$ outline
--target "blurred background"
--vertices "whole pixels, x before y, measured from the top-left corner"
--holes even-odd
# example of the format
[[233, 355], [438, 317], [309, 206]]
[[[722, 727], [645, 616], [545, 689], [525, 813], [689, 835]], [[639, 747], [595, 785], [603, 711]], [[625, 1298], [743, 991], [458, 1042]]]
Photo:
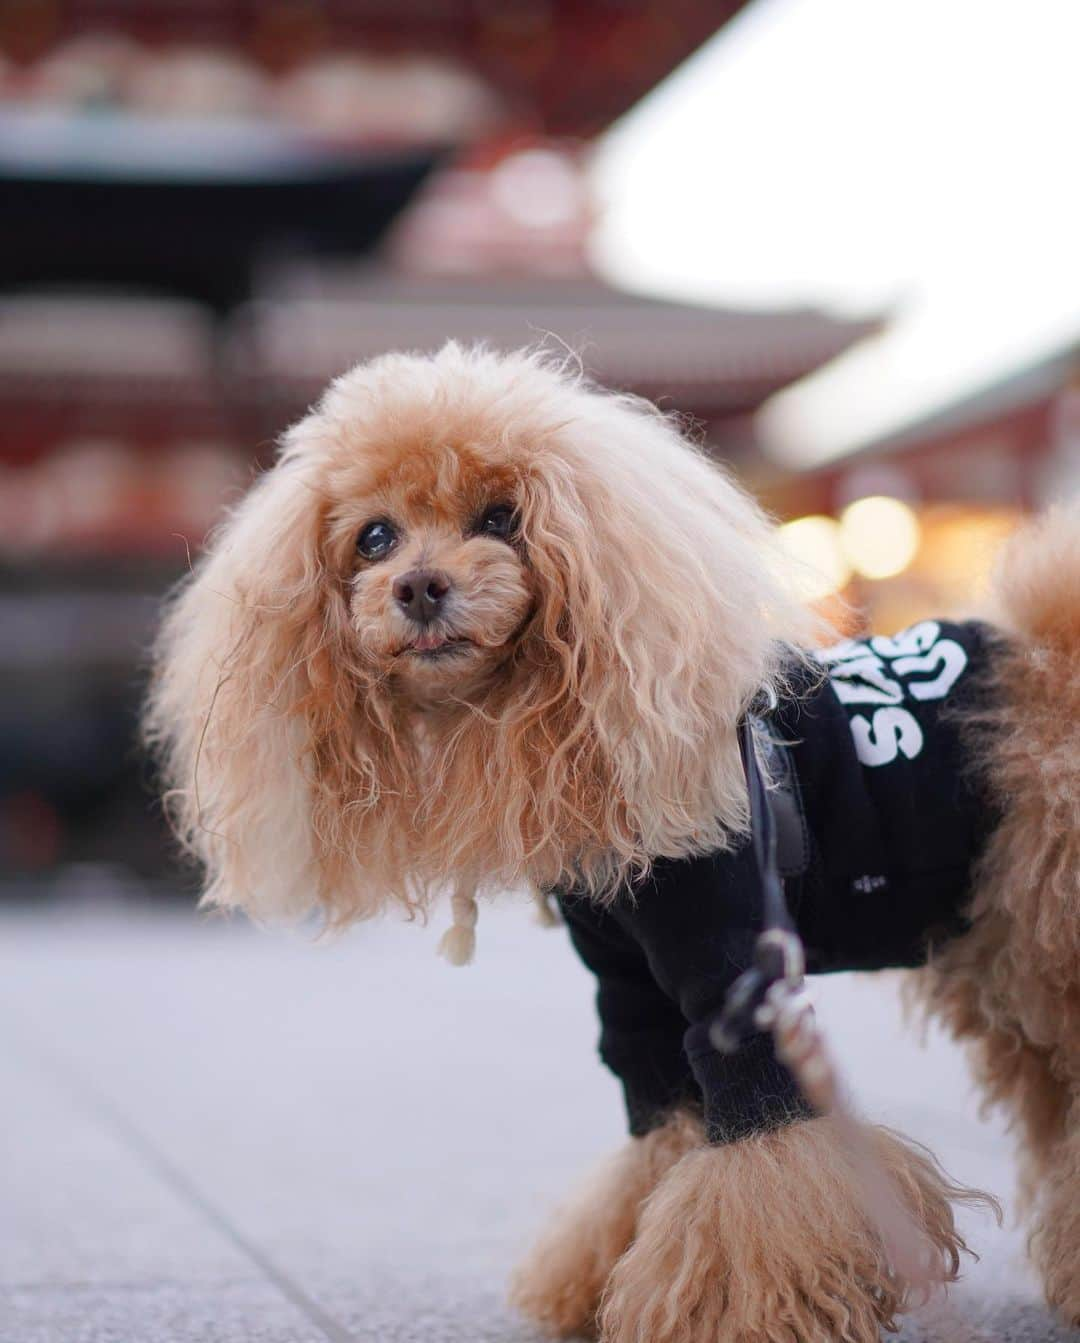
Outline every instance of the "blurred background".
[[6, 0], [0, 14], [0, 877], [8, 894], [183, 889], [133, 737], [145, 656], [161, 594], [186, 570], [221, 511], [272, 458], [275, 438], [336, 372], [390, 347], [432, 348], [451, 336], [511, 347], [540, 340], [566, 343], [597, 378], [694, 417], [716, 457], [728, 462], [783, 520], [786, 543], [815, 570], [807, 592], [844, 626], [893, 630], [921, 616], [972, 610], [996, 548], [1024, 514], [1076, 488], [1080, 474], [1080, 287], [1073, 255], [1080, 232], [1073, 169], [1076, 10], [1047, 0], [1015, 8], [958, 0], [873, 5], [855, 0], [182, 0]]

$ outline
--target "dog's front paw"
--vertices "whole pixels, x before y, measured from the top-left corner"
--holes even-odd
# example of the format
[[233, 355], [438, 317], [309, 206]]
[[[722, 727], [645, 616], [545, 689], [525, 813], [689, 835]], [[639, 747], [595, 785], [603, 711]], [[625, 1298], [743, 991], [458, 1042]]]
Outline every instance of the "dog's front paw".
[[704, 1142], [701, 1123], [687, 1114], [676, 1114], [662, 1127], [642, 1138], [635, 1138], [606, 1160], [569, 1202], [559, 1210], [548, 1229], [513, 1275], [510, 1302], [549, 1334], [559, 1338], [595, 1336], [597, 1310], [610, 1272], [633, 1238], [641, 1205], [660, 1180], [689, 1149]]
[[[897, 1275], [866, 1212], [849, 1163], [828, 1119], [815, 1119], [731, 1144], [691, 1150], [666, 1176], [643, 1207], [634, 1241], [612, 1271], [599, 1318], [602, 1343], [878, 1343], [880, 1328], [891, 1328], [908, 1301], [909, 1287]], [[956, 1278], [963, 1242], [954, 1225], [951, 1201], [978, 1197], [951, 1184], [928, 1155], [887, 1130], [876, 1129], [873, 1140], [896, 1189], [933, 1251], [932, 1277], [941, 1283]]]

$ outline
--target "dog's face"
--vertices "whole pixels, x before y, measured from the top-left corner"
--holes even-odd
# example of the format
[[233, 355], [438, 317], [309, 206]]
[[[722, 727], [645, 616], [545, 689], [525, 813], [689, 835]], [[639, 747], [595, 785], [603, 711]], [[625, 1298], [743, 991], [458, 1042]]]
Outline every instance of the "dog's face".
[[357, 470], [343, 470], [334, 487], [342, 493], [335, 505], [334, 531], [339, 549], [349, 548], [348, 611], [361, 657], [390, 690], [419, 707], [462, 699], [481, 691], [508, 668], [515, 647], [535, 609], [538, 593], [527, 560], [522, 536], [518, 478], [491, 445], [448, 442], [436, 429], [403, 445], [390, 444]]

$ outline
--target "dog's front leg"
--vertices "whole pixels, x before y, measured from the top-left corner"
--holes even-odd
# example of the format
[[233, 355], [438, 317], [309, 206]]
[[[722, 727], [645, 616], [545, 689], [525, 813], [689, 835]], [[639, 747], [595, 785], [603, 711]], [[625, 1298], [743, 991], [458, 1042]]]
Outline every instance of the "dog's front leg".
[[661, 1180], [688, 1151], [704, 1142], [701, 1121], [685, 1111], [673, 1114], [666, 1123], [643, 1136], [631, 1138], [597, 1168], [559, 1211], [514, 1274], [511, 1284], [511, 1302], [549, 1334], [558, 1338], [595, 1335], [597, 1314], [603, 1292], [614, 1266], [634, 1238], [642, 1205]]
[[[602, 1343], [878, 1343], [880, 1328], [891, 1328], [909, 1300], [910, 1287], [897, 1276], [863, 1203], [863, 1194], [831, 1121], [816, 1117], [726, 1144], [700, 1145], [683, 1156], [667, 1173], [641, 1209], [634, 1240], [613, 1269], [599, 1316]], [[872, 1135], [877, 1153], [933, 1255], [932, 1276], [943, 1283], [956, 1278], [964, 1242], [954, 1223], [952, 1203], [978, 1197], [950, 1182], [929, 1154], [885, 1128], [875, 1128]]]

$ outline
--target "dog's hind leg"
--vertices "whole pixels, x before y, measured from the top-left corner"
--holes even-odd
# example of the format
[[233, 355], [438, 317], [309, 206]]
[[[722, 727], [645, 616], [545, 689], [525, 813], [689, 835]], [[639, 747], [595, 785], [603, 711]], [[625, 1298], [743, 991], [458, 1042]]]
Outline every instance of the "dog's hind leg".
[[1001, 1106], [1013, 1121], [1019, 1138], [1023, 1187], [1034, 1216], [1032, 1250], [1050, 1301], [1076, 1324], [1080, 1318], [1080, 508], [1054, 512], [1015, 539], [1006, 552], [998, 580], [1007, 640], [996, 662], [992, 704], [974, 729], [987, 782], [1001, 817], [978, 868], [970, 931], [945, 947], [919, 979], [930, 1010], [971, 1047], [975, 1071], [989, 1104]]
[[1078, 1115], [1068, 1136], [1055, 1150], [1036, 1202], [1036, 1214], [1031, 1237], [1031, 1254], [1042, 1279], [1047, 1300], [1072, 1327], [1080, 1327], [1080, 1124]]
[[511, 1302], [550, 1335], [561, 1338], [594, 1335], [600, 1300], [611, 1271], [632, 1241], [636, 1231], [641, 1205], [661, 1180], [689, 1149], [705, 1143], [701, 1122], [686, 1112], [677, 1112], [661, 1127], [642, 1137], [633, 1138], [596, 1169], [568, 1203], [559, 1209], [546, 1231], [516, 1271], [511, 1286]]

